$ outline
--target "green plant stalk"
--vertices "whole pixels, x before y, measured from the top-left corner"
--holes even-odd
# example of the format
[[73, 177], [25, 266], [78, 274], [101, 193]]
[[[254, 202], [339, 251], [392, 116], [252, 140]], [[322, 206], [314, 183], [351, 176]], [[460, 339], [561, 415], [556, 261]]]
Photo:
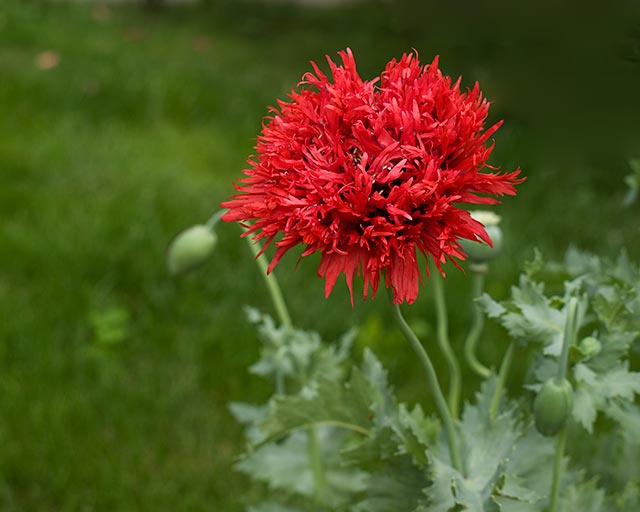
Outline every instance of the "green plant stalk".
[[558, 434], [556, 443], [552, 481], [551, 484], [551, 495], [550, 499], [549, 512], [556, 512], [558, 504], [560, 491], [560, 483], [562, 471], [562, 461], [566, 444], [567, 430], [565, 426]]
[[568, 364], [568, 359], [570, 348], [575, 342], [577, 331], [577, 310], [578, 302], [577, 298], [572, 297], [569, 302], [564, 334], [562, 350], [558, 366], [557, 377], [559, 381], [565, 380]]
[[494, 421], [497, 415], [498, 410], [503, 391], [505, 387], [511, 364], [515, 347], [515, 343], [511, 342], [503, 357], [496, 383], [490, 406], [489, 413], [490, 420]]
[[272, 301], [281, 324], [285, 326], [289, 330], [293, 329], [293, 326], [290, 315], [280, 288], [276, 279], [273, 273], [267, 273], [268, 267], [267, 259], [264, 253], [260, 254], [261, 248], [259, 243], [253, 241], [250, 237], [246, 236], [245, 238], [255, 258], [261, 274], [268, 288]]
[[472, 324], [464, 343], [464, 353], [466, 361], [472, 371], [482, 378], [486, 379], [491, 375], [491, 371], [479, 361], [476, 355], [476, 349], [484, 324], [484, 315], [480, 307], [474, 300], [478, 298], [482, 295], [484, 288], [484, 278], [486, 271], [486, 266], [481, 266], [471, 265], [472, 279], [472, 300], [474, 301], [472, 307], [473, 313]]
[[437, 322], [437, 337], [439, 345], [448, 366], [449, 377], [448, 404], [449, 409], [454, 419], [457, 419], [459, 414], [459, 405], [461, 396], [462, 382], [460, 366], [456, 356], [449, 342], [448, 329], [448, 322], [445, 297], [444, 295], [443, 278], [436, 269], [431, 280], [433, 284], [436, 308]]
[[[259, 244], [251, 240], [250, 237], [245, 237], [267, 286], [273, 303], [281, 323], [289, 330], [293, 330], [293, 324], [280, 287], [274, 274], [272, 273], [267, 274], [268, 266], [267, 258], [264, 253], [260, 254], [261, 248]], [[309, 462], [312, 474], [316, 499], [320, 503], [324, 503], [327, 490], [327, 481], [319, 444], [317, 438], [315, 426], [311, 426], [307, 429], [308, 443], [308, 452]], [[276, 391], [279, 395], [284, 393], [284, 377], [281, 371], [277, 371], [275, 382]]]
[[284, 395], [286, 392], [285, 378], [283, 373], [279, 368], [276, 370], [275, 377], [275, 390], [277, 395]]
[[216, 225], [221, 219], [222, 217], [227, 211], [226, 209], [222, 209], [215, 213], [210, 217], [206, 223], [206, 226], [211, 230], [213, 230]]
[[[562, 350], [558, 367], [557, 378], [559, 382], [565, 381], [566, 376], [570, 347], [574, 344], [577, 332], [577, 312], [578, 300], [573, 296], [569, 302], [564, 334]], [[562, 461], [566, 444], [567, 428], [565, 425], [558, 434], [556, 445], [550, 496], [550, 503], [548, 512], [556, 512], [560, 493], [560, 483], [562, 476]]]
[[308, 429], [308, 455], [314, 486], [314, 490], [316, 502], [320, 504], [326, 503], [326, 496], [328, 488], [328, 485], [320, 451], [320, 446], [317, 437], [316, 429], [313, 426]]
[[399, 305], [392, 304], [395, 319], [401, 331], [418, 358], [424, 370], [427, 380], [429, 389], [433, 396], [437, 410], [442, 421], [447, 439], [452, 464], [460, 473], [464, 473], [458, 447], [458, 439], [453, 418], [442, 391], [435, 370], [427, 352], [407, 323], [402, 314]]

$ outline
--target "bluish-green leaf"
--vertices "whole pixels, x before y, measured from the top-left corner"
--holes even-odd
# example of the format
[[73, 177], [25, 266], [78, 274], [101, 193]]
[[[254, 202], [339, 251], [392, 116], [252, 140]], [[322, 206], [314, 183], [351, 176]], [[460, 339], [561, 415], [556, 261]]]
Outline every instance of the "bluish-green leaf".
[[[296, 431], [277, 443], [264, 444], [240, 460], [236, 466], [238, 470], [250, 476], [255, 480], [264, 482], [272, 490], [281, 492], [287, 495], [313, 496], [315, 488], [309, 458], [308, 433], [303, 431]], [[327, 503], [334, 507], [341, 506], [352, 501], [356, 495], [364, 491], [366, 474], [358, 469], [344, 467], [338, 455], [344, 439], [344, 432], [331, 428], [316, 428], [316, 436], [329, 489], [326, 495]]]

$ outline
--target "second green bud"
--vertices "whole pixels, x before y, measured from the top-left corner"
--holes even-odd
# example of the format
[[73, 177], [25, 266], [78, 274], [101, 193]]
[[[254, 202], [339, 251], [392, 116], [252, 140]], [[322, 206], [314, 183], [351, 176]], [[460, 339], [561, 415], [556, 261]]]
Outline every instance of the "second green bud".
[[551, 378], [544, 383], [533, 404], [534, 417], [536, 428], [540, 433], [546, 436], [555, 436], [565, 425], [571, 412], [573, 398], [573, 390], [571, 385], [567, 379], [561, 380], [555, 378]]

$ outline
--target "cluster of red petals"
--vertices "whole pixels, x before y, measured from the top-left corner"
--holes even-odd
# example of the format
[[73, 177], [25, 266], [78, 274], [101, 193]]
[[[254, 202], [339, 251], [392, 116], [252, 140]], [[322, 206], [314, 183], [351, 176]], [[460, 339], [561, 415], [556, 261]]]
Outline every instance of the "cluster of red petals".
[[321, 259], [318, 274], [326, 279], [325, 290], [328, 296], [341, 273], [345, 274], [353, 303], [353, 279], [357, 273], [364, 277], [364, 298], [377, 292], [381, 274], [392, 289], [395, 303], [415, 301], [421, 276], [416, 251], [433, 260], [438, 268], [447, 260], [466, 258], [458, 242], [459, 238], [491, 242], [482, 225], [457, 205], [496, 203], [495, 195], [514, 194], [520, 170], [504, 174], [481, 172], [485, 167], [493, 146], [488, 141], [502, 123], [484, 129], [489, 106], [477, 86], [462, 93], [459, 79], [454, 83], [438, 69], [438, 59], [423, 67], [413, 53], [389, 62], [379, 78], [364, 82], [358, 74], [351, 50], [340, 53], [342, 66], [328, 58], [332, 81], [312, 62], [314, 72], [305, 74], [297, 92], [292, 90], [289, 101], [281, 101], [264, 123], [256, 148], [257, 153], [237, 188], [240, 193], [221, 205], [229, 210], [222, 219], [247, 223], [248, 234], [277, 246], [270, 267], [271, 271], [286, 252], [301, 243], [304, 256], [320, 251]]

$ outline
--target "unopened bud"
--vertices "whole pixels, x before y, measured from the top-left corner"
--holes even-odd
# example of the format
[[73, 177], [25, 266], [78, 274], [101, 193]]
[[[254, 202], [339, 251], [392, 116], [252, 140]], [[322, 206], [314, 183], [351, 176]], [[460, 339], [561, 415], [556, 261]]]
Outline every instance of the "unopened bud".
[[590, 359], [594, 357], [600, 353], [602, 348], [601, 342], [597, 338], [589, 336], [582, 339], [578, 346], [579, 350], [585, 359]]
[[472, 262], [481, 263], [487, 262], [500, 254], [503, 244], [503, 237], [501, 228], [498, 225], [500, 221], [500, 217], [492, 212], [486, 211], [472, 211], [471, 214], [472, 218], [483, 224], [488, 235], [492, 242], [493, 247], [481, 241], [460, 240], [463, 250], [467, 253], [468, 257]]
[[573, 400], [572, 399], [573, 392], [571, 384], [566, 379], [562, 380], [551, 378], [545, 382], [534, 401], [533, 406], [534, 417], [536, 429], [542, 434], [546, 436], [552, 436], [558, 433], [565, 425], [570, 415]]
[[199, 266], [205, 262], [212, 252], [217, 242], [217, 237], [206, 225], [195, 225], [183, 231], [176, 236], [171, 243], [168, 250], [167, 260], [167, 264], [169, 271], [172, 275], [178, 275], [186, 272]]

